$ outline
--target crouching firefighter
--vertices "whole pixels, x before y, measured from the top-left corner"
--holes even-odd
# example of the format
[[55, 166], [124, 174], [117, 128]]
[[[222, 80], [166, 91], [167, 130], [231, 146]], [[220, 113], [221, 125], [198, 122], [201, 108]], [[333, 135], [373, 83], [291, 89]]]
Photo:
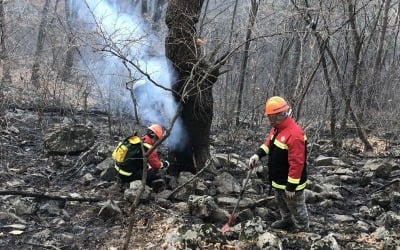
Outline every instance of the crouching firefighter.
[[[140, 138], [136, 133], [120, 142], [114, 151], [112, 157], [115, 161], [115, 168], [122, 183], [128, 183], [135, 180], [141, 180], [143, 171], [143, 155], [151, 149], [156, 141], [162, 138], [163, 134], [163, 130], [161, 126], [157, 124], [153, 124], [147, 128], [146, 134], [145, 134]], [[158, 170], [168, 167], [169, 165], [168, 161], [161, 162], [155, 148], [147, 157], [148, 172], [147, 177], [147, 183], [151, 183], [155, 179], [159, 178], [157, 174]], [[141, 144], [143, 144], [144, 154], [142, 153]]]

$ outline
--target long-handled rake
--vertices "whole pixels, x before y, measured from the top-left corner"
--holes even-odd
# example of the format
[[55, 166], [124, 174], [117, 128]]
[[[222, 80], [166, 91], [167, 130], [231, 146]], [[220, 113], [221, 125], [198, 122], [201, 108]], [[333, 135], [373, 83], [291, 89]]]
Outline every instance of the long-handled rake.
[[232, 213], [229, 218], [228, 221], [220, 230], [223, 233], [229, 231], [235, 220], [235, 214], [241, 200], [247, 184], [248, 180], [249, 180], [253, 169], [249, 169], [247, 175], [240, 192], [239, 196]]

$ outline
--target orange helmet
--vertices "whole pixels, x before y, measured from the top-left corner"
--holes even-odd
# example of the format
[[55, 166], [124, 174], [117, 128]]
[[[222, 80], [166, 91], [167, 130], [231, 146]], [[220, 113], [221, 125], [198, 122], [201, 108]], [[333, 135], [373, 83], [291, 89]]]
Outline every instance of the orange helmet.
[[289, 110], [289, 106], [287, 102], [282, 98], [278, 96], [273, 96], [266, 101], [265, 108], [265, 113], [266, 115], [270, 115], [278, 113]]
[[152, 131], [158, 138], [159, 140], [162, 137], [163, 133], [163, 131], [162, 127], [158, 124], [153, 124], [147, 128]]

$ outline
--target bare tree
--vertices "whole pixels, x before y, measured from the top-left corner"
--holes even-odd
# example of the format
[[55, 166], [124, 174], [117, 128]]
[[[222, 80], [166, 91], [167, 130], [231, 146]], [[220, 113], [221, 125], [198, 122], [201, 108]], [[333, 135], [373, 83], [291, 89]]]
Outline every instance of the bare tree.
[[46, 0], [43, 7], [41, 21], [38, 29], [38, 33], [36, 45], [36, 48], [34, 56], [34, 63], [32, 67], [31, 78], [31, 82], [35, 87], [39, 87], [40, 85], [39, 79], [40, 77], [39, 73], [40, 65], [40, 58], [43, 52], [44, 44], [45, 33], [46, 33], [45, 29], [48, 19], [48, 14], [49, 10], [50, 0]]
[[64, 67], [61, 68], [61, 79], [62, 81], [66, 81], [70, 78], [71, 72], [74, 62], [74, 57], [76, 50], [76, 40], [75, 35], [73, 31], [73, 21], [76, 17], [77, 13], [76, 12], [76, 7], [75, 0], [66, 0], [64, 1], [65, 5], [65, 15], [67, 27], [66, 33], [67, 31], [67, 42], [66, 49], [65, 62]]
[[379, 35], [378, 46], [377, 50], [374, 64], [372, 72], [372, 80], [368, 89], [369, 94], [367, 96], [366, 104], [367, 108], [379, 108], [379, 102], [376, 98], [380, 96], [381, 91], [383, 82], [381, 80], [381, 72], [383, 61], [383, 57], [384, 47], [386, 40], [385, 41], [386, 34], [388, 27], [388, 16], [391, 3], [391, 0], [383, 0], [383, 14], [381, 24], [380, 26], [381, 28]]
[[249, 51], [250, 45], [250, 41], [252, 33], [256, 19], [258, 9], [259, 1], [255, 0], [252, 0], [249, 15], [249, 19], [245, 39], [246, 39], [241, 65], [239, 77], [239, 84], [238, 99], [235, 122], [236, 122], [236, 125], [239, 125], [239, 119], [242, 107], [242, 98], [245, 79], [248, 60]]
[[[0, 0], [0, 44], [1, 46], [0, 59], [2, 66], [3, 72], [0, 85], [0, 91], [4, 90], [3, 89], [3, 85], [8, 85], [12, 83], [11, 74], [10, 61], [6, 44], [6, 26], [4, 8], [4, 1]], [[2, 96], [0, 93], [0, 97]]]

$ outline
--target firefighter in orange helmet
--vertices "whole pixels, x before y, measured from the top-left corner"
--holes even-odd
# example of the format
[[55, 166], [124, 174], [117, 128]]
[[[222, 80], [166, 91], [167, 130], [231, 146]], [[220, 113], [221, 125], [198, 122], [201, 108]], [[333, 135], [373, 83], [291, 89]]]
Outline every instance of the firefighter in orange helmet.
[[[124, 183], [130, 182], [135, 180], [139, 180], [142, 178], [143, 166], [143, 162], [140, 144], [142, 141], [145, 152], [151, 149], [156, 141], [162, 138], [164, 133], [163, 128], [157, 124], [153, 124], [148, 127], [146, 132], [141, 138], [134, 136], [128, 139], [128, 140], [131, 145], [129, 148], [138, 153], [126, 153], [131, 157], [120, 164], [116, 164], [115, 167], [119, 176], [120, 180]], [[156, 171], [164, 167], [168, 167], [169, 165], [168, 161], [160, 161], [156, 148], [147, 156], [147, 162], [149, 169], [147, 179], [147, 184], [154, 180], [158, 178]]]
[[304, 190], [306, 186], [307, 178], [306, 157], [307, 153], [306, 142], [306, 137], [302, 129], [294, 120], [290, 115], [290, 107], [286, 100], [278, 96], [273, 96], [266, 101], [265, 108], [265, 114], [268, 118], [272, 127], [265, 141], [256, 152], [249, 160], [249, 167], [254, 168], [261, 157], [268, 155], [268, 170], [270, 183], [274, 190], [274, 195], [278, 205], [282, 219], [271, 224], [271, 228], [282, 229], [296, 229], [302, 231], [307, 231], [309, 227], [308, 213], [306, 208]]

